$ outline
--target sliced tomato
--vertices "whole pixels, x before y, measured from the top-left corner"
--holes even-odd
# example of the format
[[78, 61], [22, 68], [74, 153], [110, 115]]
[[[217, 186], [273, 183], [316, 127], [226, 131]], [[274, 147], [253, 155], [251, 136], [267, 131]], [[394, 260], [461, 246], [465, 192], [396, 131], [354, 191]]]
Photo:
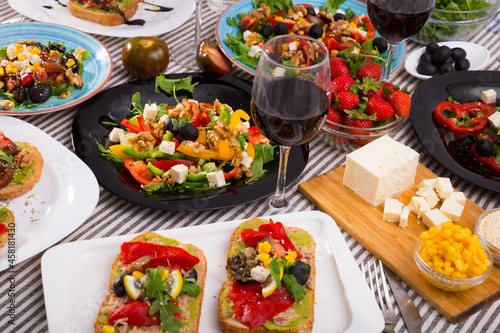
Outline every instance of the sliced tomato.
[[147, 302], [137, 300], [135, 301], [128, 301], [122, 305], [112, 313], [108, 319], [109, 324], [119, 326], [119, 319], [127, 319], [127, 324], [131, 326], [149, 326], [160, 325], [161, 322], [159, 314], [151, 315], [150, 316], [149, 311], [151, 304]]
[[163, 181], [160, 177], [152, 175], [147, 167], [146, 163], [142, 162], [143, 163], [133, 163], [137, 161], [137, 160], [133, 158], [128, 158], [124, 160], [124, 164], [127, 169], [137, 182], [143, 185], [149, 185], [152, 183], [160, 183]]

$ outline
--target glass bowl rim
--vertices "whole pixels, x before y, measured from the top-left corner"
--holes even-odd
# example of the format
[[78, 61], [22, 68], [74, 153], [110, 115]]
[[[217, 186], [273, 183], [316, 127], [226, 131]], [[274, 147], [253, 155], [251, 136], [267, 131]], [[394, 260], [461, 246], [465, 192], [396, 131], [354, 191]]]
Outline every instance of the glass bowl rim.
[[[492, 10], [494, 15], [495, 14], [497, 13], [496, 6], [497, 8], [500, 4], [500, 0], [495, 0], [491, 2], [489, 2], [491, 5], [487, 7], [482, 8], [468, 11], [458, 11], [442, 9], [434, 8], [432, 12], [436, 11], [448, 14], [458, 14], [456, 13], [463, 14], [471, 14], [483, 11], [488, 11]], [[447, 21], [450, 22], [455, 22], [453, 21]], [[432, 19], [432, 14], [431, 17]]]
[[[494, 208], [492, 209], [484, 211], [478, 218], [477, 217], [475, 228], [476, 233], [480, 239], [483, 244], [484, 245], [494, 254], [498, 256], [497, 252], [498, 253], [500, 253], [500, 248], [494, 245], [485, 238], [480, 229], [481, 229], [480, 226], [482, 222], [486, 216], [493, 212], [500, 211], [500, 208]], [[495, 251], [491, 251], [492, 248]]]
[[331, 134], [345, 134], [350, 135], [352, 133], [339, 131], [326, 125], [327, 123], [337, 127], [341, 129], [349, 130], [362, 131], [380, 131], [383, 133], [379, 133], [357, 134], [354, 136], [359, 137], [372, 137], [377, 134], [383, 135], [387, 133], [400, 127], [405, 121], [408, 117], [402, 118], [397, 116], [397, 119], [392, 122], [378, 127], [362, 128], [348, 126], [341, 124], [336, 123], [331, 121], [327, 119], [323, 125], [322, 129]]

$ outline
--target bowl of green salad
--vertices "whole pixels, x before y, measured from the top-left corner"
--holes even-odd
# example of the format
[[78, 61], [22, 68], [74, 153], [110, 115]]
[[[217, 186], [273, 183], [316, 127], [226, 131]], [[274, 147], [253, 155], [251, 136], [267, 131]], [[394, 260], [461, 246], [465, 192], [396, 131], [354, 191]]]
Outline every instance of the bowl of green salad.
[[500, 0], [470, 0], [466, 1], [458, 0], [437, 0], [430, 19], [421, 31], [411, 38], [413, 41], [424, 44], [431, 42], [454, 41], [467, 40], [479, 31], [495, 17], [499, 9]]

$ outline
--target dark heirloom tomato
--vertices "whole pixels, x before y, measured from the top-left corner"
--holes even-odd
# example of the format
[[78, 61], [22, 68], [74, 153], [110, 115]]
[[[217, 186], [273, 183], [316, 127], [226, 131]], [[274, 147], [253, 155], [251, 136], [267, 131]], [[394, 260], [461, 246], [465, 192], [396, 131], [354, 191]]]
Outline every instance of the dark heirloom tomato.
[[134, 76], [141, 78], [144, 78], [161, 74], [166, 70], [169, 64], [169, 51], [166, 42], [158, 38], [152, 37], [135, 37], [127, 40], [122, 51], [122, 63], [127, 72]]
[[200, 69], [206, 72], [222, 74], [228, 74], [232, 69], [232, 64], [230, 60], [222, 53], [218, 45], [208, 39], [203, 39], [201, 43], [199, 44], [197, 52], [196, 59], [197, 64]]

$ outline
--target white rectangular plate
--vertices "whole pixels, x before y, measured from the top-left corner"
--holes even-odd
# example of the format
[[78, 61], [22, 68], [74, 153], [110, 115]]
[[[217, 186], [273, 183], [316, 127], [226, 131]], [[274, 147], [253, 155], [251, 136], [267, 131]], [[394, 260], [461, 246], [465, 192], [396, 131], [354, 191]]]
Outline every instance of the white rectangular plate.
[[[37, 147], [44, 160], [42, 175], [39, 181], [31, 191], [17, 198], [6, 201], [0, 201], [0, 205], [7, 205], [14, 215], [16, 224], [15, 243], [15, 261], [18, 263], [42, 251], [67, 236], [81, 225], [92, 213], [99, 197], [99, 187], [93, 172], [77, 156], [43, 131], [28, 123], [16, 118], [5, 116], [0, 116], [0, 131], [3, 131], [6, 137], [14, 141], [27, 142]], [[9, 268], [8, 256], [8, 244], [0, 249], [0, 271]]]
[[[316, 280], [314, 332], [380, 332], [383, 328], [383, 318], [376, 302], [353, 258], [337, 226], [331, 217], [321, 212], [302, 212], [283, 215], [270, 216], [275, 221], [280, 221], [286, 226], [293, 226], [302, 228], [310, 233], [316, 242], [316, 261], [317, 273]], [[112, 263], [116, 259], [121, 244], [132, 239], [135, 235], [122, 236], [63, 244], [50, 249], [42, 256], [42, 276], [49, 331], [54, 332], [94, 332], [93, 327], [100, 305], [109, 290], [107, 284]], [[217, 300], [221, 285], [226, 279], [225, 265], [230, 237], [234, 230], [244, 220], [238, 220], [194, 227], [157, 231], [161, 235], [198, 246], [204, 251], [208, 264], [207, 276], [200, 325], [200, 332], [219, 332]]]

